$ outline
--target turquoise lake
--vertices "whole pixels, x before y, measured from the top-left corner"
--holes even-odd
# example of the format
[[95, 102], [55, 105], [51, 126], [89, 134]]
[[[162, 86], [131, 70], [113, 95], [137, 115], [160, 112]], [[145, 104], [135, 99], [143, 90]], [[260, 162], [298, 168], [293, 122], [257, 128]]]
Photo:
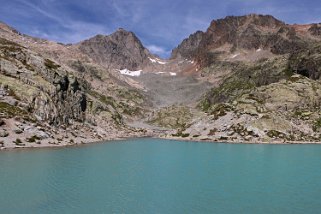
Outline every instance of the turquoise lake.
[[321, 213], [321, 145], [260, 145], [182, 142], [146, 138], [66, 148], [0, 151], [0, 213], [6, 214], [15, 213], [31, 214], [58, 213], [152, 213], [184, 213], [288, 213]]

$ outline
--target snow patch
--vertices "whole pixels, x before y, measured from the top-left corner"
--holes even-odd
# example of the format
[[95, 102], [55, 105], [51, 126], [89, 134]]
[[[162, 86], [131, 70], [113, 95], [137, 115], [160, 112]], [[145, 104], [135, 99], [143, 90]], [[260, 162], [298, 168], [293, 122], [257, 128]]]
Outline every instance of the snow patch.
[[155, 74], [168, 74], [166, 75], [170, 74], [170, 76], [175, 76], [178, 74], [174, 72], [158, 72]]
[[153, 59], [149, 57], [148, 57], [151, 62], [154, 63], [162, 64], [163, 65], [168, 63], [160, 60], [161, 59], [155, 58], [157, 59]]
[[235, 55], [231, 56], [232, 59], [235, 58], [240, 55], [239, 53], [237, 54], [233, 54]]
[[157, 61], [158, 63], [163, 65], [167, 64], [167, 62], [159, 61]]
[[156, 63], [156, 60], [149, 57], [148, 56], [149, 60], [153, 63]]
[[120, 73], [124, 75], [133, 76], [140, 76], [142, 71], [142, 70], [135, 71], [131, 71], [127, 69], [122, 69], [124, 70], [119, 70]]

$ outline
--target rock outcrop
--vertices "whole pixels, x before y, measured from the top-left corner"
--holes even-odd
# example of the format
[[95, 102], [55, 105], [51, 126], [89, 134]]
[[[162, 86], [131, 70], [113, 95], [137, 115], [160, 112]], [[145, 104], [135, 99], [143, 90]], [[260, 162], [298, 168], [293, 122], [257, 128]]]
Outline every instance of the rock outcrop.
[[309, 31], [312, 35], [317, 36], [321, 36], [321, 24], [313, 24], [309, 29]]
[[[17, 96], [28, 105], [28, 111], [32, 112], [40, 121], [47, 121], [51, 124], [60, 125], [64, 124], [67, 125], [73, 120], [84, 121], [84, 113], [86, 110], [86, 98], [84, 84], [75, 77], [71, 77], [66, 70], [54, 62], [48, 59], [44, 59], [36, 54], [17, 44], [1, 38], [0, 43], [0, 67], [1, 83], [16, 91]], [[30, 88], [31, 89], [27, 93], [23, 90]]]

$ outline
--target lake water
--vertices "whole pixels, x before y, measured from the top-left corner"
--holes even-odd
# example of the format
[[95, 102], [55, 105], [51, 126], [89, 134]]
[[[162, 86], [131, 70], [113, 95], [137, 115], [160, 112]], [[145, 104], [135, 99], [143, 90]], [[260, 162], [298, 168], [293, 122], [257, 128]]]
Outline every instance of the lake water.
[[32, 214], [41, 213], [91, 213], [176, 213], [283, 213], [321, 213], [321, 145], [255, 145], [181, 142], [153, 139], [134, 139], [132, 140], [68, 148], [50, 149], [20, 150], [0, 152], [0, 213], [6, 214], [15, 213]]

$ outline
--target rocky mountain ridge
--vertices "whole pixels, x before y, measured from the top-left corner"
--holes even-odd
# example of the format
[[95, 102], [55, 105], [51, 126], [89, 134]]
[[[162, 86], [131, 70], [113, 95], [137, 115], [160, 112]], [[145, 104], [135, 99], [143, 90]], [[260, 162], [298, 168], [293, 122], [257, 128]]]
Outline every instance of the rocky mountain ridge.
[[[206, 32], [197, 32], [186, 39], [176, 48], [172, 51], [172, 57], [174, 58], [179, 54], [191, 60], [195, 60], [202, 66], [209, 66], [215, 59], [217, 57], [225, 52], [232, 53], [236, 53], [240, 50], [269, 50], [272, 54], [281, 55], [293, 52], [305, 47], [311, 41], [320, 41], [320, 38], [318, 34], [319, 24], [303, 25], [289, 25], [269, 15], [263, 15], [251, 14], [244, 16], [229, 16], [223, 19], [213, 20], [208, 28]], [[192, 53], [192, 55], [185, 54], [187, 53]]]
[[72, 145], [107, 139], [136, 136], [149, 136], [182, 139], [237, 142], [292, 142], [296, 141], [317, 142], [321, 141], [319, 97], [321, 64], [320, 39], [320, 24], [302, 25], [289, 25], [270, 16], [250, 14], [246, 16], [232, 16], [213, 21], [206, 32], [197, 31], [173, 50], [171, 59], [165, 60], [151, 54], [142, 44], [134, 33], [121, 29], [108, 36], [99, 35], [74, 45], [67, 45], [27, 36], [0, 22], [0, 137], [0, 148]]

